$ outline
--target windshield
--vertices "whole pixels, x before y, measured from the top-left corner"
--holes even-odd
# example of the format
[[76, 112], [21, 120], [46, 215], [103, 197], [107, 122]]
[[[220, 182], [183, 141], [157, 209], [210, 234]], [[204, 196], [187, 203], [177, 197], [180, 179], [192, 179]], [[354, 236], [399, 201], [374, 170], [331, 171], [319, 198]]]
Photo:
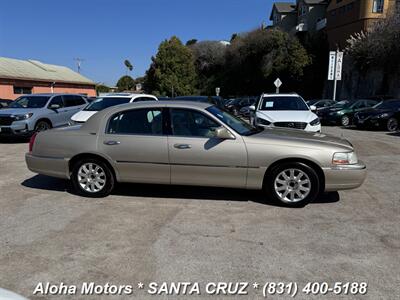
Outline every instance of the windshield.
[[374, 108], [383, 109], [396, 109], [400, 108], [400, 100], [397, 100], [393, 101], [383, 101], [374, 106]]
[[267, 111], [304, 111], [309, 110], [308, 106], [306, 104], [303, 99], [297, 96], [283, 96], [273, 97], [269, 96], [271, 97], [264, 97], [261, 104], [260, 109], [260, 110]]
[[42, 96], [23, 96], [12, 102], [9, 106], [9, 108], [41, 108], [45, 106], [48, 101], [50, 97]]
[[254, 127], [242, 120], [236, 117], [225, 111], [220, 109], [215, 106], [212, 106], [206, 109], [206, 110], [212, 114], [224, 123], [226, 124], [237, 132], [242, 135], [249, 135], [262, 131], [262, 129], [259, 129]]
[[107, 97], [105, 98], [101, 98], [97, 99], [85, 107], [84, 111], [100, 111], [112, 106], [129, 103], [131, 99], [132, 98], [120, 97]]
[[350, 106], [352, 103], [348, 101], [341, 101], [332, 106], [332, 108], [342, 108]]

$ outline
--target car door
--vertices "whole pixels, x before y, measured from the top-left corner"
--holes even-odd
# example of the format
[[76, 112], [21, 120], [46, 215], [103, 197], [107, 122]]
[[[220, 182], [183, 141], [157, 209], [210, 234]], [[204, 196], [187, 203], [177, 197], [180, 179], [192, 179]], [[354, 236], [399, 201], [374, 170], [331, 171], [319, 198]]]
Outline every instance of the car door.
[[[62, 96], [54, 96], [50, 101], [47, 107], [48, 109], [48, 117], [52, 123], [52, 127], [57, 127], [65, 125], [65, 119], [67, 114], [67, 110], [64, 103]], [[56, 104], [60, 107], [56, 109], [50, 109], [51, 105], [54, 105], [52, 104]]]
[[81, 109], [85, 107], [86, 103], [86, 102], [83, 98], [78, 95], [63, 95], [63, 97], [65, 105], [65, 111], [66, 111], [64, 123], [67, 124], [73, 115], [80, 111]]
[[99, 140], [99, 150], [113, 160], [121, 181], [126, 182], [136, 182], [151, 183], [170, 184], [170, 169], [168, 155], [168, 141], [163, 129], [163, 112], [162, 108], [139, 108], [124, 111], [115, 114], [110, 117], [105, 133], [101, 133]]
[[199, 110], [175, 108], [171, 108], [170, 113], [171, 133], [168, 137], [169, 158], [171, 166], [171, 184], [198, 185], [228, 187], [244, 188], [246, 184], [247, 170], [247, 154], [244, 142], [240, 135], [234, 134], [237, 138], [222, 140], [213, 136], [213, 131], [222, 125], [217, 120]]

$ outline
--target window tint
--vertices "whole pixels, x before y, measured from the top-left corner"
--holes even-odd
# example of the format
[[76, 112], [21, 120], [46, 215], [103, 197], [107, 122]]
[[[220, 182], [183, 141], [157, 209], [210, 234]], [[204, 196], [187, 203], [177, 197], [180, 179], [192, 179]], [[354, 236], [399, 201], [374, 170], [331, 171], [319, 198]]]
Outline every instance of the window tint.
[[110, 119], [107, 132], [110, 134], [129, 134], [152, 135], [160, 135], [163, 133], [162, 130], [162, 113], [161, 109], [157, 108], [150, 108], [146, 109], [139, 109], [126, 111], [119, 113], [115, 115]]
[[60, 96], [55, 96], [50, 102], [49, 106], [53, 105], [51, 104], [55, 104], [59, 105], [60, 108], [64, 107], [64, 103], [62, 97]]
[[171, 117], [172, 131], [173, 135], [179, 136], [183, 136], [204, 137], [210, 138], [214, 136], [214, 130], [220, 126], [219, 124], [204, 114], [193, 110], [183, 109], [171, 109]]
[[78, 106], [86, 104], [86, 103], [82, 98], [82, 97], [75, 95], [64, 95], [63, 97], [65, 102], [65, 106], [68, 107]]
[[104, 98], [99, 98], [95, 100], [87, 106], [84, 110], [87, 111], [100, 111], [109, 107], [124, 104], [129, 103], [130, 99], [131, 98], [123, 97], [106, 97]]

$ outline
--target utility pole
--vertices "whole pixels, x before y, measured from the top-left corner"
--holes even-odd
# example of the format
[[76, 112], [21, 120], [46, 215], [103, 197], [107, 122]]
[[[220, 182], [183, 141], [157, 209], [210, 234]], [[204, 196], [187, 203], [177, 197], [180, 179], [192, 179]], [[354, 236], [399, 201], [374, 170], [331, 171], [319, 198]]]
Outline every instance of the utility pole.
[[[334, 79], [334, 86], [333, 97], [333, 101], [336, 101], [337, 89], [337, 78], [336, 74], [337, 70], [337, 62], [335, 62], [334, 71], [335, 74]], [[337, 48], [336, 53], [336, 59], [338, 56], [339, 50]]]
[[78, 73], [80, 73], [81, 67], [81, 63], [86, 60], [82, 58], [74, 58], [74, 62], [75, 60], [77, 64], [77, 69]]

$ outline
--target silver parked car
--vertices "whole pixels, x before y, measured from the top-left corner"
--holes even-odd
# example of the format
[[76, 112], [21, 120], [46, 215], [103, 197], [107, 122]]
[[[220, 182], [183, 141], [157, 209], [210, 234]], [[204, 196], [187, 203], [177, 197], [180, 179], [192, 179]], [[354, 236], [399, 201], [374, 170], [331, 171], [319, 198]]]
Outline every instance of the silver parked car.
[[76, 94], [33, 94], [31, 95], [25, 95], [12, 102], [7, 108], [0, 111], [0, 136], [28, 136], [35, 132], [42, 131], [55, 127], [66, 126], [72, 116], [86, 106], [88, 102], [82, 95]]
[[291, 206], [302, 205], [314, 199], [322, 192], [357, 188], [362, 184], [366, 176], [366, 166], [358, 160], [352, 145], [346, 140], [318, 133], [309, 133], [292, 129], [269, 128], [265, 129], [256, 128], [211, 104], [202, 103], [172, 101], [170, 102], [147, 102], [127, 104], [109, 108], [98, 113], [81, 126], [74, 126], [42, 132], [32, 138], [30, 145], [30, 152], [26, 154], [27, 166], [31, 171], [42, 174], [71, 180], [76, 190], [82, 195], [92, 197], [105, 197], [113, 190], [115, 182], [129, 182], [224, 187], [264, 190], [268, 199], [274, 199]]

